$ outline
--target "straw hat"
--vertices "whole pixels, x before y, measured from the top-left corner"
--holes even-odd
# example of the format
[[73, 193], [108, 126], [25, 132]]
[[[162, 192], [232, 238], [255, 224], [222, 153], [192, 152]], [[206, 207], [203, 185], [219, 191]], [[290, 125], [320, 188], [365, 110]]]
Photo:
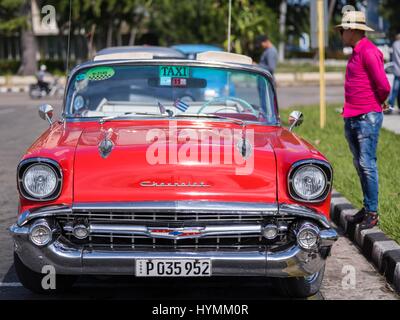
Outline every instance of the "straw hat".
[[348, 11], [343, 14], [342, 21], [342, 23], [334, 27], [336, 28], [351, 29], [355, 29], [367, 31], [374, 31], [374, 30], [366, 25], [366, 18], [364, 12], [360, 11]]

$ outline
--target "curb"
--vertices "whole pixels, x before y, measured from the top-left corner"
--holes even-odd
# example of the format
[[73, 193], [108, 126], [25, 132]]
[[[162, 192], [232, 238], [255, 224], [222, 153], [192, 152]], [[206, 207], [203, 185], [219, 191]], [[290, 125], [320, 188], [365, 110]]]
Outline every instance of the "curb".
[[373, 263], [376, 268], [394, 288], [397, 293], [400, 293], [400, 245], [388, 237], [377, 227], [370, 229], [360, 231], [358, 225], [352, 224], [346, 221], [345, 217], [349, 215], [354, 215], [358, 210], [354, 208], [352, 204], [338, 192], [333, 189], [331, 204], [331, 217], [334, 222], [343, 229], [346, 236], [359, 247], [362, 253], [367, 259]]
[[0, 93], [25, 93], [29, 92], [29, 86], [23, 86], [5, 87], [1, 87], [0, 85]]

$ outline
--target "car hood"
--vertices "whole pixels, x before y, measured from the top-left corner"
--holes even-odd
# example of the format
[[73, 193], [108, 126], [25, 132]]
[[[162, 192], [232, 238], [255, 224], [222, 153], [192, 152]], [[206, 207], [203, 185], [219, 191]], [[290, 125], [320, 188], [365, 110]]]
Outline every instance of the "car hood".
[[[276, 162], [273, 148], [266, 132], [274, 129], [270, 127], [255, 125], [244, 131], [237, 123], [198, 121], [159, 121], [135, 121], [135, 125], [128, 121], [109, 121], [102, 125], [98, 124], [86, 127], [78, 140], [75, 151], [73, 188], [74, 202], [114, 202], [194, 200], [229, 201], [277, 202], [277, 189]], [[243, 132], [246, 132], [246, 150], [242, 150]]]

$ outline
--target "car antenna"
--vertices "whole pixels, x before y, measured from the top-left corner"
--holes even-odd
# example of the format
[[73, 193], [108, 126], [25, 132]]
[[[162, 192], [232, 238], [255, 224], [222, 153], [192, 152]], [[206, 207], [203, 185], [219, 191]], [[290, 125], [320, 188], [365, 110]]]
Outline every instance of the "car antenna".
[[66, 76], [68, 79], [69, 69], [70, 56], [71, 38], [72, 20], [72, 0], [70, 0], [69, 3], [69, 26], [68, 35], [67, 48], [66, 67]]

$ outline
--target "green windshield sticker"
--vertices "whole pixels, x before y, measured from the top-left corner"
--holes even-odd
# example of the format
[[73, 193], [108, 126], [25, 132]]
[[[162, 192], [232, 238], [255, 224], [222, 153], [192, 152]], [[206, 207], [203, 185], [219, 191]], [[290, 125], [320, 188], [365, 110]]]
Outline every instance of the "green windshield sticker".
[[188, 78], [189, 76], [189, 67], [183, 66], [160, 66], [159, 69], [159, 74], [160, 78], [163, 77], [168, 77], [172, 78], [175, 77], [184, 78]]
[[115, 71], [113, 68], [109, 67], [95, 67], [97, 68], [90, 69], [86, 74], [87, 79], [91, 80], [92, 81], [99, 81], [106, 80], [114, 76], [115, 75]]

